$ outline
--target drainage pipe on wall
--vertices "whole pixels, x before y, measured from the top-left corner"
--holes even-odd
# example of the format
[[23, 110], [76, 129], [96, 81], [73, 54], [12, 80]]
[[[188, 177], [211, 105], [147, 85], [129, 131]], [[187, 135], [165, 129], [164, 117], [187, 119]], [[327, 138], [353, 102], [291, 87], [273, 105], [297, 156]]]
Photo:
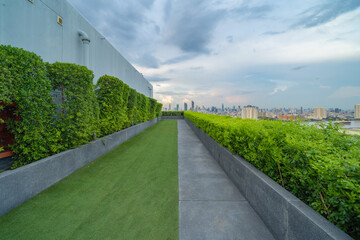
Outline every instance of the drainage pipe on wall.
[[83, 44], [84, 52], [83, 62], [85, 66], [89, 68], [89, 49], [90, 39], [87, 34], [83, 31], [79, 30], [78, 32], [79, 36], [81, 39]]

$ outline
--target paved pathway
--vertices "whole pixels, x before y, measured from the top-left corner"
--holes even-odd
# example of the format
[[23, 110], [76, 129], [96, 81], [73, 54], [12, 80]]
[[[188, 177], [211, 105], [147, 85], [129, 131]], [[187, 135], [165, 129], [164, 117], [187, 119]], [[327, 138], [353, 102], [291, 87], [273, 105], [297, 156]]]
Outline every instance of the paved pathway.
[[179, 193], [179, 230], [180, 240], [213, 239], [229, 239], [260, 240], [264, 239], [269, 240], [274, 239], [272, 235], [241, 193], [237, 189], [205, 147], [184, 120], [178, 120], [178, 149]]

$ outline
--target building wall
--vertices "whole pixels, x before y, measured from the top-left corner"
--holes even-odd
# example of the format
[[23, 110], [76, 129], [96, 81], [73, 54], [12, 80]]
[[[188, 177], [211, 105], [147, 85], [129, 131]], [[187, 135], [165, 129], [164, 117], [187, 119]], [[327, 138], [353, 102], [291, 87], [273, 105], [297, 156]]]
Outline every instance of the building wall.
[[253, 106], [247, 106], [242, 109], [242, 119], [258, 119], [258, 108]]
[[327, 114], [325, 109], [323, 108], [314, 108], [314, 113], [313, 118], [316, 119], [322, 119], [327, 117]]
[[360, 120], [360, 104], [356, 104], [354, 108], [354, 118], [359, 118]]
[[[42, 57], [44, 61], [53, 62], [58, 61], [86, 65], [85, 54], [86, 50], [82, 41], [79, 36], [79, 31], [85, 32], [89, 37], [90, 41], [88, 53], [89, 53], [87, 67], [95, 73], [94, 84], [99, 77], [105, 74], [117, 77], [134, 89], [151, 98], [153, 94], [153, 87], [120, 53], [65, 0], [33, 0], [33, 4], [28, 0], [0, 0], [0, 44], [10, 45], [34, 52]], [[63, 20], [63, 25], [56, 23], [59, 15]]]

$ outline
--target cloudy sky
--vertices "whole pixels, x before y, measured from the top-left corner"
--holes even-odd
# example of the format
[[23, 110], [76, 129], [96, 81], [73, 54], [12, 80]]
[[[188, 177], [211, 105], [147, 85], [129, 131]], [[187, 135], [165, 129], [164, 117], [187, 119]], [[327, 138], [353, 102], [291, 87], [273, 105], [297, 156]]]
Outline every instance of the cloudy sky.
[[101, 0], [68, 0], [72, 5], [100, 32], [114, 45], [127, 60], [154, 85], [154, 98], [172, 106], [193, 100], [199, 106], [219, 106], [223, 103], [227, 106], [252, 104], [261, 108], [280, 107], [337, 107], [349, 109], [360, 102], [360, 0], [233, 0]]

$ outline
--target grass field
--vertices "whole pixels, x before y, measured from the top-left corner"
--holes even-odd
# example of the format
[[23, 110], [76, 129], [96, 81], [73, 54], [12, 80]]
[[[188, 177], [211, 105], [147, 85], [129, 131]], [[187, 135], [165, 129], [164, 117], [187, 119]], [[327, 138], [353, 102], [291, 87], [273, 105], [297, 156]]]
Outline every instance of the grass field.
[[82, 168], [63, 180], [6, 214], [0, 217], [0, 239], [172, 239], [178, 239], [178, 180], [177, 147], [177, 120], [166, 120], [158, 123], [94, 161]]

